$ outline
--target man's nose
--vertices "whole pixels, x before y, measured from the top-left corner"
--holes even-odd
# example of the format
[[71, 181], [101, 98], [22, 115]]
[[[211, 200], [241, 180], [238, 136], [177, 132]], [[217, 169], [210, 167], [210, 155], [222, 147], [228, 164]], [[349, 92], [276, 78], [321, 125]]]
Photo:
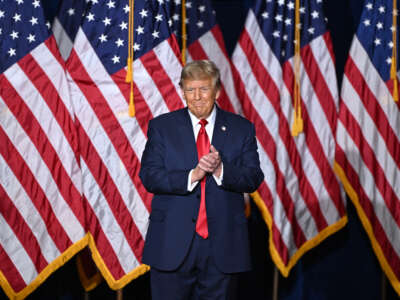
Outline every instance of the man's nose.
[[196, 99], [200, 99], [200, 89], [195, 89], [195, 96], [194, 94], [195, 98]]

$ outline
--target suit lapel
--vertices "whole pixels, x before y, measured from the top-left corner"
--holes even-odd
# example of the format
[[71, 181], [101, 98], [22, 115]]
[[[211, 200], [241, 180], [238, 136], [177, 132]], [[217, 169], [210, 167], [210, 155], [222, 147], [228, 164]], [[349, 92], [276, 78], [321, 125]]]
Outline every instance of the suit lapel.
[[178, 128], [177, 132], [179, 135], [183, 151], [184, 160], [191, 163], [190, 164], [196, 165], [198, 161], [197, 153], [197, 149], [192, 125], [188, 111], [188, 108], [184, 108], [178, 116]]
[[220, 153], [222, 155], [224, 148], [225, 143], [227, 134], [228, 126], [227, 127], [225, 116], [223, 111], [217, 107], [217, 112], [216, 119], [213, 132], [212, 144]]

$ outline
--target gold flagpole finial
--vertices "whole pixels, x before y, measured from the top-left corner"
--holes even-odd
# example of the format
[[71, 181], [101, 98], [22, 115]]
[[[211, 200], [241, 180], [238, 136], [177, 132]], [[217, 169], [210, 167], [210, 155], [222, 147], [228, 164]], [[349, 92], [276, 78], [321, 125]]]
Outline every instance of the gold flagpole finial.
[[303, 122], [301, 110], [301, 105], [300, 82], [300, 24], [300, 0], [296, 0], [295, 7], [295, 39], [294, 62], [294, 91], [293, 95], [294, 101], [294, 114], [292, 128], [291, 133], [292, 131], [292, 136], [298, 136], [303, 130]]

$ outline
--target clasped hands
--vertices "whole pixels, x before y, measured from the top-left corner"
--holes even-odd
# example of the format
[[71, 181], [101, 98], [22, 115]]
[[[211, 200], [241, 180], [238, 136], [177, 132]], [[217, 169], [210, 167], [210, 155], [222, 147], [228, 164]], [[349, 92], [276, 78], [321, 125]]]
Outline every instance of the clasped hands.
[[210, 173], [214, 175], [218, 178], [220, 177], [222, 168], [221, 159], [219, 153], [213, 145], [211, 145], [210, 148], [210, 152], [207, 154], [201, 157], [198, 164], [192, 173], [191, 183], [201, 180], [208, 173]]

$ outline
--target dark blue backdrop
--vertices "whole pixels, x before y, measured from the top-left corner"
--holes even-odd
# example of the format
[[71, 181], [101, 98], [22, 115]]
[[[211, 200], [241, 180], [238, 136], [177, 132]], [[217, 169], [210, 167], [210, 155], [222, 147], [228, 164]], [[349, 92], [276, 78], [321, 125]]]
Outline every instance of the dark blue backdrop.
[[[279, 300], [347, 300], [353, 299], [374, 300], [381, 299], [383, 283], [386, 288], [387, 300], [399, 299], [389, 284], [382, 280], [382, 272], [366, 235], [351, 203], [348, 201], [348, 210], [349, 222], [346, 227], [326, 240], [316, 248], [308, 252], [293, 269], [288, 279], [279, 276]], [[230, 300], [263, 300], [272, 299], [272, 286], [274, 267], [270, 259], [268, 249], [268, 232], [265, 224], [254, 206], [249, 224], [254, 267], [254, 271], [242, 275], [238, 278], [236, 287]], [[357, 27], [364, 2], [363, 0], [325, 0], [325, 13], [328, 18], [335, 52], [338, 81], [340, 86], [345, 62], [353, 35]], [[74, 260], [72, 260], [54, 274], [27, 299], [83, 299], [83, 291], [78, 279]], [[229, 54], [231, 54], [241, 31], [248, 9], [255, 0], [213, 0], [217, 15], [226, 43]], [[124, 288], [124, 299], [138, 299], [145, 300], [150, 299], [148, 275], [144, 275]], [[92, 299], [115, 299], [115, 294], [104, 282], [89, 294]], [[44, 0], [46, 13], [50, 18], [54, 15], [59, 1]], [[0, 294], [0, 299], [5, 298], [4, 294]]]

